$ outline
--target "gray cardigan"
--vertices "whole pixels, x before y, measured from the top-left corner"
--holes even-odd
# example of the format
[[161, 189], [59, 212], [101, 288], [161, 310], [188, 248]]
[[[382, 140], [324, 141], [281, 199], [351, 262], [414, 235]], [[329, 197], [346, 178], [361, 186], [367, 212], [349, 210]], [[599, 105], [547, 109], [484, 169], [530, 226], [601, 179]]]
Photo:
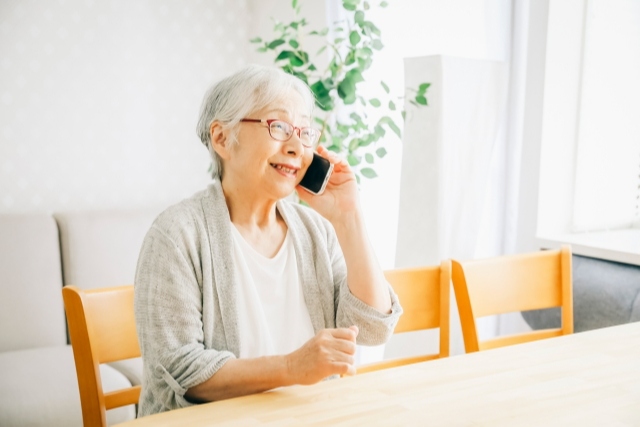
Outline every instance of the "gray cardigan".
[[[186, 390], [207, 380], [231, 358], [237, 357], [240, 351], [238, 334], [235, 279], [231, 253], [231, 223], [220, 182], [216, 180], [205, 190], [164, 211], [155, 221], [145, 237], [138, 262], [135, 280], [135, 315], [144, 366], [142, 390], [139, 405], [139, 417], [191, 405], [184, 397]], [[314, 330], [357, 325], [360, 330], [357, 340], [359, 344], [376, 345], [385, 343], [392, 333], [402, 310], [391, 288], [392, 310], [391, 314], [382, 314], [352, 295], [346, 283], [346, 265], [333, 228], [329, 222], [311, 209], [280, 200], [276, 207], [287, 223], [295, 249], [300, 280]]]

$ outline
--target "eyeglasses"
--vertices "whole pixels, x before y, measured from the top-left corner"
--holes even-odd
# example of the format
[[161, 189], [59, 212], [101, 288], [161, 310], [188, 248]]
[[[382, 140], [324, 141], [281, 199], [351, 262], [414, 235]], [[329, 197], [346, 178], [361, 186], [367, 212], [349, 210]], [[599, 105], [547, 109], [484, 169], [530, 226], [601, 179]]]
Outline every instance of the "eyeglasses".
[[274, 119], [252, 119], [244, 118], [239, 121], [243, 122], [266, 123], [268, 127], [270, 136], [275, 140], [284, 142], [289, 140], [297, 130], [297, 134], [303, 146], [310, 148], [314, 146], [318, 142], [321, 133], [320, 130], [310, 127], [297, 127], [285, 121]]

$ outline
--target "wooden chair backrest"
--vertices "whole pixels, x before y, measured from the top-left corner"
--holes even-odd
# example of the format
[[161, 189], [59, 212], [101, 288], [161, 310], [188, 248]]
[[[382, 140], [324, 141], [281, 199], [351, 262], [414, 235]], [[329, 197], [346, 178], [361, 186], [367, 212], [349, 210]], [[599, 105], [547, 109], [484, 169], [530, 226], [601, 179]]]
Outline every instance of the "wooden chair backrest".
[[140, 395], [140, 385], [107, 393], [103, 392], [99, 367], [100, 363], [107, 363], [141, 356], [136, 332], [133, 300], [134, 294], [132, 285], [91, 290], [82, 290], [74, 286], [65, 286], [62, 291], [78, 380], [84, 424], [86, 426], [106, 426], [106, 410], [137, 403]]
[[403, 312], [393, 332], [399, 333], [439, 328], [439, 353], [384, 361], [359, 367], [357, 373], [364, 373], [449, 356], [449, 315], [450, 293], [450, 261], [443, 261], [440, 266], [434, 266], [415, 268], [397, 269], [385, 271], [385, 276], [398, 296], [403, 308]]
[[[571, 252], [569, 245], [560, 249], [462, 262], [452, 260], [452, 280], [458, 307], [466, 353], [573, 333], [573, 310], [572, 287]], [[530, 332], [497, 338], [479, 342], [475, 318], [485, 316], [553, 307], [561, 307], [562, 323], [561, 328]]]

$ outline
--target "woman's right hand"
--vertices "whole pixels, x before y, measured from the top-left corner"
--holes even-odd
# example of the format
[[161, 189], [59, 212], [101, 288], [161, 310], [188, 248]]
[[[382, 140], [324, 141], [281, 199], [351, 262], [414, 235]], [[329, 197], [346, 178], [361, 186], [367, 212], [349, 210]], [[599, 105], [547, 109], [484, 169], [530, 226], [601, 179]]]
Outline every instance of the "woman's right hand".
[[331, 375], [354, 375], [356, 372], [354, 355], [356, 351], [356, 338], [358, 334], [358, 326], [352, 326], [348, 328], [326, 329], [320, 331], [300, 348], [286, 356], [288, 372], [294, 383], [305, 385], [314, 384]]

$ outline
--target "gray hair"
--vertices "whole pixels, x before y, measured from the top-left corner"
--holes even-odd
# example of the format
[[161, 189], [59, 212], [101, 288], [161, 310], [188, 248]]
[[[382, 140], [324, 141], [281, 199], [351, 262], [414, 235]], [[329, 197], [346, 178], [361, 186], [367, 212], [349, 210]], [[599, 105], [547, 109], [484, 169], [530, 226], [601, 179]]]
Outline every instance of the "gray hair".
[[230, 131], [229, 142], [231, 146], [237, 143], [238, 124], [241, 119], [246, 117], [289, 95], [291, 89], [295, 90], [301, 95], [308, 106], [310, 116], [314, 103], [314, 96], [308, 86], [300, 79], [274, 67], [269, 67], [252, 64], [225, 78], [213, 85], [205, 94], [200, 110], [196, 131], [201, 141], [209, 150], [212, 160], [212, 178], [222, 178], [222, 160], [212, 147], [210, 131], [211, 124], [215, 121], [219, 121]]

